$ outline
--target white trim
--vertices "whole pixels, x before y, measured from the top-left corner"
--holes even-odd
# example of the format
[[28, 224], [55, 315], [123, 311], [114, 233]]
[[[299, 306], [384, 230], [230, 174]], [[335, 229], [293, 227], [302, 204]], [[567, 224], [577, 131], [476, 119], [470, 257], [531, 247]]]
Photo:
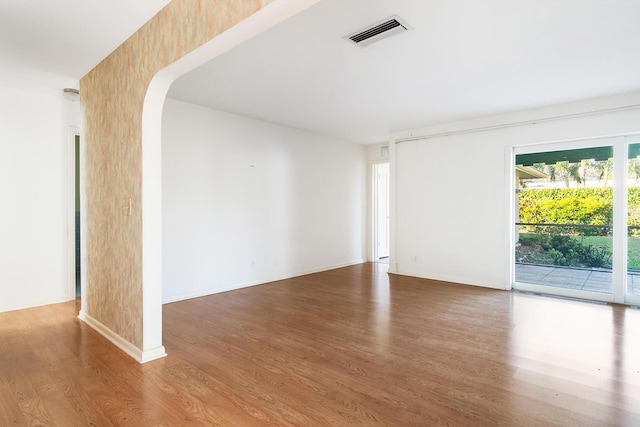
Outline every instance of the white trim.
[[97, 332], [131, 357], [140, 363], [144, 363], [166, 356], [165, 348], [161, 346], [150, 350], [143, 351], [114, 332], [106, 326], [88, 314], [82, 309], [77, 317], [84, 322]]
[[505, 147], [505, 169], [504, 174], [507, 185], [505, 185], [506, 216], [507, 220], [505, 238], [505, 248], [508, 260], [504, 269], [504, 290], [511, 290], [515, 279], [515, 212], [516, 195], [515, 180], [515, 157], [513, 147]]
[[[613, 301], [617, 303], [624, 303], [624, 297], [627, 286], [627, 211], [627, 180], [628, 148], [624, 137], [616, 137], [613, 146], [614, 163], [613, 178], [613, 221], [612, 250], [613, 254], [612, 261], [612, 285]], [[616, 177], [622, 177], [622, 179], [616, 179]]]
[[371, 245], [369, 255], [372, 262], [375, 262], [379, 259], [377, 254], [378, 234], [377, 226], [378, 220], [377, 210], [378, 194], [378, 179], [377, 175], [378, 169], [377, 169], [380, 162], [373, 161], [370, 166], [371, 189], [370, 196], [371, 205], [369, 211], [371, 220], [370, 224], [371, 240]]
[[594, 137], [555, 141], [550, 141], [532, 144], [518, 145], [513, 147], [513, 156], [521, 154], [541, 153], [549, 151], [576, 150], [587, 148], [593, 148], [607, 146], [613, 146], [620, 135], [607, 135]]
[[[628, 284], [628, 264], [626, 272], [625, 270], [623, 297], [623, 304], [640, 306], [640, 295], [633, 294], [629, 293]], [[628, 198], [625, 197], [625, 204], [624, 213], [625, 219], [623, 219], [625, 228], [624, 237], [624, 251], [625, 257], [628, 257], [628, 233], [626, 217], [628, 213]], [[629, 149], [629, 145], [634, 144], [640, 144], [640, 135], [629, 135], [624, 137], [624, 143], [625, 151]], [[625, 186], [624, 193], [628, 195], [628, 153], [625, 153], [625, 168], [624, 172], [625, 180]]]
[[141, 359], [137, 361], [142, 364], [155, 360], [162, 358], [167, 356], [167, 354], [164, 346], [154, 348], [143, 351], [142, 350]]
[[389, 214], [390, 218], [389, 225], [389, 264], [388, 273], [400, 274], [398, 266], [398, 250], [396, 234], [398, 229], [397, 224], [397, 217], [398, 219], [397, 208], [398, 180], [397, 168], [398, 162], [397, 155], [398, 152], [396, 144], [390, 143], [389, 148]]
[[444, 137], [465, 134], [482, 132], [507, 128], [529, 125], [534, 125], [545, 122], [569, 119], [594, 115], [618, 112], [639, 109], [640, 104], [633, 104], [624, 106], [603, 109], [576, 113], [553, 116], [515, 122], [511, 122], [493, 125], [465, 129], [452, 131], [401, 138], [394, 140], [395, 144], [406, 142]]
[[177, 295], [163, 299], [163, 304], [181, 301], [234, 290], [255, 286], [292, 278], [336, 269], [364, 263], [363, 258], [346, 263], [315, 269], [303, 271], [288, 275], [274, 276], [264, 278], [235, 284], [231, 284], [214, 288], [209, 288]]
[[72, 301], [66, 297], [61, 299], [48, 300], [39, 302], [30, 302], [27, 304], [14, 305], [6, 306], [0, 306], [0, 313], [8, 312], [13, 311], [27, 309], [44, 306], [55, 304], [66, 303]]
[[[370, 220], [370, 230], [371, 236], [370, 243], [371, 245], [368, 252], [368, 256], [371, 261], [374, 262], [378, 261], [378, 220], [377, 215], [378, 199], [378, 183], [377, 170], [379, 165], [384, 164], [388, 164], [388, 177], [390, 182], [390, 160], [386, 159], [380, 159], [370, 161], [371, 173], [370, 199], [371, 205], [369, 210]], [[389, 203], [390, 204], [391, 197], [390, 192], [390, 184], [389, 182], [387, 188]]]

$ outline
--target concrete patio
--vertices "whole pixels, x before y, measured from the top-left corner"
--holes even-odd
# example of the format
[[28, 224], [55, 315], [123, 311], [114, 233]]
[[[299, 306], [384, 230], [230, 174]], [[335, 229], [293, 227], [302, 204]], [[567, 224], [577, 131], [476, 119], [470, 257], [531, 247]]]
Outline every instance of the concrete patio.
[[[592, 269], [583, 269], [566, 267], [523, 264], [516, 263], [516, 281], [526, 283], [557, 287], [595, 292], [608, 293], [612, 293], [612, 274], [610, 270]], [[628, 281], [629, 293], [636, 295], [640, 295], [640, 272], [628, 274]]]

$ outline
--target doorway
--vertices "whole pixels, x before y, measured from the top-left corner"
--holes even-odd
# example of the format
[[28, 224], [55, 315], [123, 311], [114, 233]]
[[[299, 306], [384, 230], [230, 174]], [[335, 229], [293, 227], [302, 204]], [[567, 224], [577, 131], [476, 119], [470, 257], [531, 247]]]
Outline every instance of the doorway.
[[373, 258], [375, 262], [384, 262], [388, 263], [389, 253], [389, 162], [377, 163], [373, 165]]
[[81, 294], [81, 264], [80, 241], [80, 136], [76, 134], [74, 137], [74, 190], [74, 211], [75, 213], [74, 218], [75, 228], [74, 226], [75, 258], [75, 295], [77, 299]]
[[68, 294], [69, 299], [76, 299], [81, 296], [82, 274], [82, 256], [83, 252], [82, 248], [81, 235], [82, 222], [81, 217], [82, 192], [81, 187], [81, 176], [83, 175], [81, 171], [81, 146], [80, 129], [76, 127], [68, 127], [67, 184], [67, 255], [67, 272]]
[[515, 148], [515, 181], [516, 195], [514, 200], [515, 226], [513, 247], [515, 264], [512, 285], [516, 289], [599, 301], [638, 304], [640, 297], [640, 259], [640, 147], [636, 138], [628, 137], [603, 138]]

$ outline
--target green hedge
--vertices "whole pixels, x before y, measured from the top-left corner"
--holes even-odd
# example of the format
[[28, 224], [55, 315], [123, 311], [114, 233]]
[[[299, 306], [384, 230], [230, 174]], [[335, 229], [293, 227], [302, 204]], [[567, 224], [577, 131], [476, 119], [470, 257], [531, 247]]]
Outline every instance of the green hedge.
[[[524, 189], [519, 193], [520, 222], [525, 223], [570, 224], [611, 225], [613, 221], [613, 193], [611, 188], [557, 188], [553, 189]], [[628, 189], [629, 225], [634, 226], [640, 226], [640, 187], [632, 187]]]

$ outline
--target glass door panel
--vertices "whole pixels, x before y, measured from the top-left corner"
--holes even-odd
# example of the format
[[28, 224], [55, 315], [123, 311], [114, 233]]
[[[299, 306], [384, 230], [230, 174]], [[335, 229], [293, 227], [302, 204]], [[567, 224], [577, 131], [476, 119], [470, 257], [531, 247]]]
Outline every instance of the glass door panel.
[[640, 296], [640, 144], [629, 144], [628, 149], [627, 197], [627, 288], [625, 294], [638, 297]]
[[[515, 156], [516, 172], [515, 243], [515, 282], [565, 290], [561, 294], [583, 297], [588, 293], [613, 294], [612, 260], [613, 248], [613, 146], [599, 146], [576, 149], [519, 154]], [[640, 274], [637, 280], [640, 286]]]

